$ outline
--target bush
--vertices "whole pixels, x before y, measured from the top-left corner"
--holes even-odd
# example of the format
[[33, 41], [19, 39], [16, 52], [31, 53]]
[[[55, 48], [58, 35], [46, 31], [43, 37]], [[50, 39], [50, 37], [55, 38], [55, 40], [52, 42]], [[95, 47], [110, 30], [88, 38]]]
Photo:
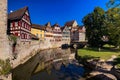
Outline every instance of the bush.
[[17, 36], [13, 35], [10, 35], [9, 38], [9, 40], [13, 41], [15, 44], [17, 41]]
[[7, 60], [3, 61], [5, 60], [0, 60], [0, 75], [6, 75], [10, 73], [11, 67], [10, 60], [8, 58]]
[[119, 57], [114, 60], [114, 65], [116, 65], [116, 67], [120, 69], [120, 56], [117, 56]]

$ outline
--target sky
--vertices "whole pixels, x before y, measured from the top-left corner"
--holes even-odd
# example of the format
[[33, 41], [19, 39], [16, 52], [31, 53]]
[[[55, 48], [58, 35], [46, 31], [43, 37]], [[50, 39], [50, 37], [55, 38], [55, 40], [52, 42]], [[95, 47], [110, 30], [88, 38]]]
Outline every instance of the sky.
[[87, 14], [92, 12], [94, 9], [94, 8], [99, 6], [100, 7], [104, 9], [105, 10], [107, 10], [106, 3], [110, 0], [8, 0], [8, 12], [9, 14], [11, 10], [13, 11], [17, 10], [26, 6], [28, 6], [29, 10], [30, 16], [32, 23], [37, 24], [43, 25], [47, 23], [47, 22], [51, 22], [52, 25], [56, 23], [57, 23], [62, 26], [68, 21], [75, 20], [77, 21], [79, 25], [83, 25], [82, 21], [83, 17], [87, 15]]

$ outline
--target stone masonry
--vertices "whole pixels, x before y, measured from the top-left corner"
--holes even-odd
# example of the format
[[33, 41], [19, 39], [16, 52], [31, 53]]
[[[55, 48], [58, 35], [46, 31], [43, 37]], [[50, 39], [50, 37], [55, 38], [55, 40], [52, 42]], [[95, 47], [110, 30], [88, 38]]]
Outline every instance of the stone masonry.
[[9, 58], [10, 56], [11, 51], [10, 50], [9, 42], [7, 34], [7, 0], [0, 0], [0, 59], [4, 59], [2, 60]]

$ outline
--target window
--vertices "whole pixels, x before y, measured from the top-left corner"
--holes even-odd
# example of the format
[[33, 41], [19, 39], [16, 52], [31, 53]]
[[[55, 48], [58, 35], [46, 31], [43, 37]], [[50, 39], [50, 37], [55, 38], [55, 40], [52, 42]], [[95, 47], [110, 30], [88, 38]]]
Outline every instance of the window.
[[10, 26], [13, 27], [13, 25], [14, 24], [10, 23]]
[[26, 28], [26, 25], [24, 21], [24, 28]]
[[28, 30], [30, 30], [30, 26], [28, 24]]
[[24, 15], [24, 19], [26, 19], [26, 15]]
[[18, 33], [18, 36], [20, 36], [20, 33]]
[[29, 40], [31, 38], [30, 34], [29, 36]]
[[22, 40], [24, 38], [24, 34], [22, 32], [21, 36]]
[[15, 27], [15, 22], [12, 23], [13, 27]]
[[16, 32], [15, 35], [18, 36], [18, 32]]
[[27, 39], [27, 34], [25, 34], [25, 39]]
[[18, 27], [15, 27], [15, 29], [18, 29]]
[[40, 34], [40, 37], [42, 37], [42, 34]]
[[18, 22], [15, 22], [15, 26], [18, 26]]
[[38, 37], [38, 33], [36, 33], [37, 38]]
[[22, 27], [24, 27], [24, 22], [22, 22]]
[[28, 39], [28, 34], [26, 34], [26, 38]]
[[20, 30], [20, 25], [19, 28]]
[[21, 21], [19, 21], [18, 24], [18, 26], [21, 26]]

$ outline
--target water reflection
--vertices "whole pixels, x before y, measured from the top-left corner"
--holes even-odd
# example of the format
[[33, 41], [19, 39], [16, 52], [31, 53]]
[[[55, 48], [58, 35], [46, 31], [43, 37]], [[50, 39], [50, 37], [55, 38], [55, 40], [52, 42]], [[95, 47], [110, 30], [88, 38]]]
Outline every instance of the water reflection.
[[31, 80], [79, 80], [83, 74], [84, 73], [84, 69], [80, 66], [79, 65], [71, 64], [69, 63], [67, 66], [63, 64], [60, 65], [60, 63], [56, 63], [58, 64], [57, 67], [58, 67], [59, 64], [59, 67], [61, 68], [58, 68], [57, 69], [53, 67], [50, 69], [49, 68], [49, 73], [47, 69], [46, 71], [46, 69], [36, 74], [33, 74], [32, 78], [31, 76]]
[[[12, 77], [13, 79], [11, 80], [68, 80], [66, 79], [73, 80], [77, 80], [77, 78], [78, 78], [82, 75], [84, 71], [83, 68], [74, 64], [70, 64], [68, 58], [70, 54], [74, 52], [74, 50], [68, 49], [61, 50], [63, 49], [59, 48], [56, 48], [58, 49], [52, 49], [41, 51], [33, 57], [26, 62], [27, 63], [22, 64], [15, 68], [12, 72]], [[52, 63], [54, 62], [52, 61], [56, 59], [61, 59], [65, 61], [60, 61]]]

